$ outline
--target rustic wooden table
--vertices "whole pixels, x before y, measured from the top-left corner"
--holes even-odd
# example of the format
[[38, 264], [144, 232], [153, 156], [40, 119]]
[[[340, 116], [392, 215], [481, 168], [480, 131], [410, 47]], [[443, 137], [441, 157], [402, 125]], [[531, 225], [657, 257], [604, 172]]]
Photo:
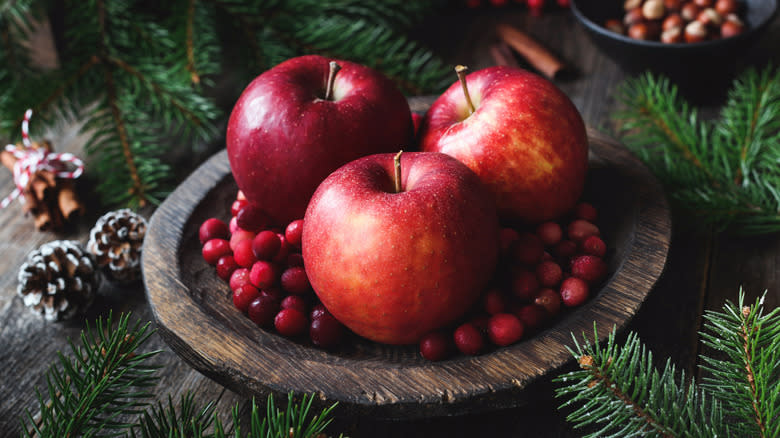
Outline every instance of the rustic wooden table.
[[[690, 375], [698, 375], [697, 357], [701, 350], [697, 335], [704, 309], [719, 309], [726, 299], [735, 299], [741, 286], [751, 299], [768, 290], [767, 305], [771, 308], [780, 304], [780, 278], [776, 268], [780, 262], [780, 235], [751, 238], [693, 235], [677, 229], [674, 234], [665, 273], [627, 329], [639, 332], [643, 341], [653, 350], [659, 363], [668, 356]], [[44, 388], [44, 372], [56, 360], [58, 351], [66, 351], [68, 338], [77, 338], [84, 325], [83, 320], [67, 323], [48, 323], [28, 311], [16, 294], [16, 274], [26, 255], [43, 243], [60, 237], [86, 241], [89, 228], [101, 211], [97, 206], [74, 230], [64, 235], [35, 231], [32, 220], [22, 217], [17, 203], [0, 211], [0, 252], [5, 260], [0, 267], [0, 436], [19, 435], [20, 417], [25, 409], [36, 409], [35, 388]], [[541, 17], [531, 17], [522, 9], [459, 11], [429, 20], [419, 34], [451, 63], [466, 63], [476, 69], [494, 64], [487, 49], [496, 39], [494, 30], [497, 23], [506, 22], [525, 30], [551, 49], [577, 71], [576, 78], [556, 82], [572, 99], [589, 125], [609, 132], [611, 125], [609, 115], [617, 107], [611, 93], [626, 75], [617, 65], [593, 46], [584, 31], [567, 11], [550, 12]], [[545, 383], [536, 388], [538, 402], [528, 406], [463, 416], [407, 421], [380, 421], [370, 418], [349, 418], [337, 417], [332, 432], [344, 432], [352, 437], [439, 436], [445, 437], [500, 436], [570, 437], [579, 435], [567, 425], [554, 400], [552, 384]], [[228, 408], [238, 402], [246, 413], [247, 400], [215, 383], [192, 369], [177, 357], [156, 334], [147, 346], [164, 350], [157, 359], [165, 365], [161, 372], [160, 399], [171, 393], [176, 399], [184, 391], [194, 391], [205, 400], [221, 397], [219, 407], [227, 416]], [[141, 284], [133, 287], [106, 289], [86, 319], [91, 320], [112, 308], [115, 313], [132, 311], [136, 318], [149, 321], [152, 317]], [[775, 65], [780, 64], [780, 21], [776, 17], [766, 34], [750, 51], [753, 59], [772, 57]], [[52, 136], [58, 149], [79, 152], [84, 141], [76, 132], [77, 123], [52, 127]], [[13, 187], [10, 172], [0, 172], [0, 193], [9, 193]]]

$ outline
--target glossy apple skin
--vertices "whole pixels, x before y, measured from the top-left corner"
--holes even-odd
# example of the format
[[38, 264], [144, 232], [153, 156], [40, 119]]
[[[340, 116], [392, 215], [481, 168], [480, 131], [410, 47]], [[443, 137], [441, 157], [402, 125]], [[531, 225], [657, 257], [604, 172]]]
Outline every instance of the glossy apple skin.
[[538, 223], [557, 218], [572, 209], [581, 196], [587, 171], [588, 145], [586, 131], [581, 115], [568, 97], [548, 80], [521, 69], [506, 67], [491, 67], [467, 74], [467, 83], [476, 111], [470, 115], [460, 82], [453, 83], [433, 104], [422, 121], [420, 136], [421, 150], [441, 152], [454, 156], [478, 174], [494, 195], [501, 220], [508, 222]]
[[238, 186], [249, 201], [257, 204], [281, 225], [303, 217], [309, 199], [321, 181], [340, 166], [359, 157], [375, 153], [398, 151], [409, 144], [413, 129], [409, 107], [403, 95], [391, 81], [380, 73], [365, 66], [342, 60], [336, 60], [342, 69], [336, 74], [332, 100], [323, 100], [327, 82], [330, 58], [310, 55], [290, 59], [263, 73], [248, 85], [233, 108], [226, 131], [226, 145], [231, 169]]
[[393, 154], [380, 154], [362, 158], [345, 165], [323, 181], [312, 198], [304, 220], [302, 249], [306, 270], [313, 288], [327, 309], [340, 321], [356, 333], [373, 341], [391, 344], [416, 343], [424, 334], [453, 322], [471, 308], [491, 279], [498, 255], [498, 221], [495, 207], [485, 187], [466, 166], [444, 153], [403, 153], [401, 160], [403, 191], [395, 194]]

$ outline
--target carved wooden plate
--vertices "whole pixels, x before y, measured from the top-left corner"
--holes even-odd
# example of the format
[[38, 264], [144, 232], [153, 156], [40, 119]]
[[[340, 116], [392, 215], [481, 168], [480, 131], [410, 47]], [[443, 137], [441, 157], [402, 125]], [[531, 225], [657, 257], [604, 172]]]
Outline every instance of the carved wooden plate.
[[669, 248], [671, 228], [670, 211], [660, 185], [643, 164], [617, 142], [589, 129], [591, 151], [589, 172], [584, 198], [599, 208], [599, 225], [609, 249], [608, 258], [610, 277], [582, 307], [565, 311], [547, 327], [516, 344], [474, 357], [461, 356], [435, 363], [421, 359], [416, 346], [385, 346], [357, 338], [331, 353], [259, 328], [233, 307], [229, 286], [217, 277], [214, 268], [202, 260], [198, 235], [199, 225], [210, 216], [226, 219], [237, 190], [224, 149], [205, 163], [168, 197], [152, 217], [143, 248], [143, 274], [148, 297], [161, 334], [171, 348], [197, 370], [241, 394], [256, 395], [317, 393], [320, 405], [337, 402], [350, 413], [387, 418], [408, 418], [459, 414], [526, 404], [528, 386], [555, 371], [572, 359], [565, 346], [572, 344], [571, 334], [592, 333], [594, 322], [601, 328], [600, 336], [605, 337], [612, 326], [623, 327], [636, 312], [663, 270]]

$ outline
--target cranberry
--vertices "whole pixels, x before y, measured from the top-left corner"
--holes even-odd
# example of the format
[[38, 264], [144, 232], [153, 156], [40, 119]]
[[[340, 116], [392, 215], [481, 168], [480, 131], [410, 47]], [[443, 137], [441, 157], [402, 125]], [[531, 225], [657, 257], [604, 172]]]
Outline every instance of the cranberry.
[[515, 312], [515, 314], [522, 323], [524, 327], [531, 329], [541, 326], [549, 315], [546, 309], [536, 304], [529, 304], [519, 308]]
[[205, 243], [202, 249], [202, 255], [204, 259], [208, 264], [215, 265], [222, 256], [230, 254], [231, 250], [228, 241], [223, 239], [211, 239]]
[[222, 221], [216, 218], [210, 218], [203, 222], [199, 229], [199, 240], [202, 245], [208, 241], [215, 238], [227, 240], [230, 234], [228, 226]]
[[252, 250], [252, 240], [247, 239], [240, 242], [235, 246], [234, 253], [234, 258], [237, 264], [242, 267], [247, 268], [251, 268], [252, 266], [257, 260]]
[[535, 273], [523, 269], [515, 271], [511, 281], [511, 289], [514, 295], [525, 301], [529, 301], [534, 298], [539, 288], [539, 283]]
[[229, 230], [231, 234], [235, 232], [235, 231], [239, 229], [235, 216], [231, 218], [229, 224]]
[[316, 304], [312, 306], [312, 308], [310, 312], [310, 320], [314, 320], [318, 318], [324, 314], [327, 313], [327, 309], [325, 307], [322, 303], [316, 303]]
[[519, 233], [515, 229], [509, 228], [502, 228], [500, 231], [500, 248], [502, 254], [507, 254], [519, 238]]
[[233, 251], [235, 251], [237, 245], [241, 242], [245, 240], [251, 240], [255, 238], [255, 233], [238, 228], [237, 228], [235, 232], [231, 235], [230, 242], [230, 246]]
[[307, 302], [301, 296], [295, 295], [287, 295], [281, 302], [281, 309], [294, 308], [300, 311], [301, 313], [306, 314], [308, 310]]
[[246, 200], [246, 197], [242, 190], [238, 190], [236, 196], [236, 200]]
[[493, 315], [488, 322], [488, 335], [492, 343], [499, 346], [506, 346], [515, 343], [522, 337], [524, 330], [523, 325], [516, 315], [506, 313]]
[[533, 233], [527, 232], [519, 233], [518, 239], [514, 246], [513, 255], [516, 261], [525, 265], [532, 266], [538, 263], [543, 255], [544, 249], [541, 239]]
[[441, 331], [436, 331], [427, 334], [421, 339], [419, 344], [420, 354], [426, 359], [432, 361], [437, 361], [445, 359], [451, 354], [451, 337]]
[[545, 261], [536, 266], [536, 275], [539, 282], [542, 287], [552, 288], [558, 285], [562, 281], [563, 272], [560, 266], [556, 263], [552, 261]]
[[329, 313], [325, 312], [317, 318], [311, 321], [309, 332], [312, 343], [317, 346], [323, 348], [330, 348], [338, 345], [343, 337], [344, 331], [343, 325], [334, 317]]
[[218, 277], [223, 280], [228, 281], [235, 270], [239, 267], [234, 258], [231, 254], [227, 254], [221, 257], [220, 257], [216, 264], [216, 270]]
[[563, 234], [562, 228], [558, 223], [554, 222], [546, 222], [539, 225], [536, 229], [536, 233], [544, 245], [549, 246], [557, 245], [556, 244], [561, 241]]
[[252, 284], [261, 289], [266, 289], [272, 287], [276, 283], [278, 274], [277, 268], [272, 263], [260, 260], [262, 261], [257, 261], [252, 265], [250, 273], [250, 280]]
[[464, 323], [455, 330], [453, 337], [457, 349], [464, 354], [471, 355], [475, 355], [480, 353], [484, 347], [484, 338], [480, 331], [472, 323]]
[[598, 213], [596, 209], [592, 204], [585, 202], [581, 202], [575, 207], [574, 214], [576, 218], [585, 220], [592, 223], [595, 223], [598, 217]]
[[287, 258], [287, 267], [302, 267], [304, 266], [304, 262], [302, 254], [298, 253], [290, 253]]
[[483, 307], [486, 312], [491, 315], [504, 312], [507, 306], [507, 299], [501, 291], [497, 289], [492, 289], [483, 294], [482, 301]]
[[606, 245], [602, 239], [598, 236], [593, 235], [587, 238], [583, 241], [582, 246], [582, 251], [586, 254], [595, 256], [599, 257], [603, 257], [606, 253]]
[[281, 276], [281, 284], [283, 289], [290, 293], [299, 295], [304, 294], [310, 290], [311, 286], [307, 275], [303, 267], [290, 267], [283, 272]]
[[573, 276], [580, 278], [591, 284], [597, 283], [605, 277], [607, 272], [607, 267], [605, 262], [601, 258], [590, 255], [581, 255], [572, 260], [571, 265], [571, 271]]
[[250, 284], [250, 273], [249, 269], [245, 268], [237, 268], [233, 273], [230, 278], [229, 283], [230, 289], [234, 291], [242, 285], [245, 284]]
[[592, 223], [583, 219], [577, 219], [569, 224], [568, 229], [568, 235], [570, 239], [576, 242], [580, 242], [584, 241], [588, 237], [600, 234], [598, 227]]
[[237, 200], [232, 203], [231, 208], [231, 216], [236, 217], [241, 209], [249, 203], [246, 199], [241, 200]]
[[308, 326], [308, 322], [306, 316], [298, 310], [294, 308], [281, 309], [274, 319], [274, 325], [276, 329], [281, 335], [289, 337], [294, 337], [303, 334]]
[[280, 306], [279, 301], [266, 295], [262, 294], [249, 303], [247, 311], [249, 318], [259, 326], [264, 327], [269, 327], [275, 323], [275, 319], [280, 310]]
[[277, 234], [272, 231], [265, 230], [258, 233], [254, 238], [252, 242], [252, 250], [257, 259], [262, 260], [272, 260], [277, 254], [281, 246], [281, 242]]
[[298, 219], [300, 220], [295, 220], [289, 223], [285, 230], [285, 236], [289, 244], [299, 248], [301, 247], [301, 241], [303, 226], [303, 219]]
[[540, 306], [544, 308], [551, 316], [557, 315], [560, 309], [561, 303], [561, 298], [560, 294], [556, 292], [552, 289], [542, 289], [537, 296], [534, 301], [535, 304]]
[[276, 232], [277, 237], [280, 242], [280, 247], [277, 253], [274, 257], [273, 260], [275, 263], [282, 264], [286, 262], [287, 258], [291, 251], [292, 247], [287, 240], [284, 234]]
[[560, 289], [560, 293], [563, 304], [569, 307], [579, 306], [587, 300], [589, 293], [589, 288], [587, 283], [581, 279], [576, 277], [570, 277], [563, 281]]
[[249, 305], [253, 300], [260, 296], [259, 290], [250, 284], [243, 284], [234, 291], [233, 292], [233, 301], [234, 305], [237, 309], [243, 313], [247, 312]]
[[246, 203], [238, 212], [236, 216], [239, 227], [246, 230], [257, 232], [266, 228], [269, 224], [270, 220], [266, 213], [261, 208], [255, 204]]

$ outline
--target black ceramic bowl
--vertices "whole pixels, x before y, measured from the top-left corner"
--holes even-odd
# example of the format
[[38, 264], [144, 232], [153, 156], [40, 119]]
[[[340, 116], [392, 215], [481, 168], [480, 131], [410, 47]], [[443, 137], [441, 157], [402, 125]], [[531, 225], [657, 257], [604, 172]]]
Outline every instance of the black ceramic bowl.
[[636, 40], [608, 30], [602, 26], [608, 18], [622, 20], [625, 13], [623, 9], [623, 0], [571, 0], [571, 8], [576, 18], [587, 30], [595, 44], [629, 73], [636, 73], [646, 70], [664, 74], [676, 82], [688, 85], [698, 85], [726, 78], [732, 75], [757, 38], [767, 26], [776, 12], [778, 0], [740, 0], [743, 11], [740, 15], [747, 26], [743, 33], [733, 37], [694, 43], [665, 44], [658, 41]]

